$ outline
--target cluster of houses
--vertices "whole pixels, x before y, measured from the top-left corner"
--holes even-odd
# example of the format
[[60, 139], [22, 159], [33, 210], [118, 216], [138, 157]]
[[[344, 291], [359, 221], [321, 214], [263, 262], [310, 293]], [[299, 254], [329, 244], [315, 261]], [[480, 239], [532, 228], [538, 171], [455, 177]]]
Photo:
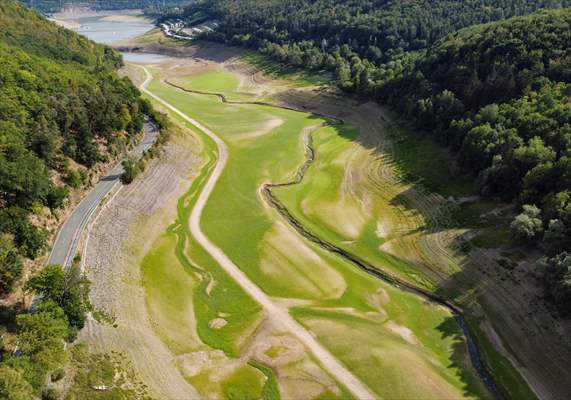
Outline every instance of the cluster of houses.
[[167, 20], [163, 22], [159, 25], [164, 34], [168, 37], [185, 40], [190, 40], [196, 38], [199, 34], [210, 31], [214, 30], [218, 26], [218, 22], [213, 20], [205, 22], [191, 27], [185, 27], [185, 23], [179, 19], [173, 20]]

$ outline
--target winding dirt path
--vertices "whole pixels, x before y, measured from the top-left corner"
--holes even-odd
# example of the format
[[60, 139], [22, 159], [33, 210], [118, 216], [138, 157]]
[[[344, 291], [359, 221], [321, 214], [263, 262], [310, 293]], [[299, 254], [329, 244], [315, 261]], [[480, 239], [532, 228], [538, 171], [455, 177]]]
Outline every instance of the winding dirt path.
[[[215, 142], [219, 152], [216, 165], [199, 196], [191, 214], [189, 222], [191, 233], [200, 244], [238, 284], [251, 296], [264, 307], [267, 316], [296, 336], [311, 352], [320, 362], [326, 370], [342, 384], [355, 396], [360, 399], [374, 399], [379, 398], [371, 390], [356, 377], [313, 337], [311, 333], [293, 319], [289, 313], [273, 303], [267, 295], [247, 277], [245, 273], [218, 247], [207, 238], [200, 226], [202, 212], [226, 164], [228, 157], [228, 150], [226, 144], [211, 130], [148, 90], [146, 87], [141, 87], [142, 91], [202, 131]], [[146, 83], [153, 78], [146, 67], [142, 67], [147, 77]]]

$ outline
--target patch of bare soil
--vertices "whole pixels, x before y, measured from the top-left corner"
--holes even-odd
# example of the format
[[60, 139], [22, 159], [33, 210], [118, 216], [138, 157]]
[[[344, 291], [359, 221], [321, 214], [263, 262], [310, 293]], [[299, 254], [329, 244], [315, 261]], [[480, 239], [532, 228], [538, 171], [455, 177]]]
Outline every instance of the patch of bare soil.
[[228, 323], [226, 319], [218, 317], [209, 321], [208, 325], [210, 329], [217, 330], [222, 328], [228, 324], [226, 323]]
[[193, 58], [199, 60], [203, 60], [215, 63], [223, 63], [238, 56], [239, 50], [226, 46], [215, 44], [201, 45], [197, 45], [190, 43], [182, 43], [177, 40], [165, 37], [160, 30], [156, 29], [141, 37], [117, 43], [112, 46], [118, 50], [126, 52], [155, 53], [174, 57], [185, 58]]
[[248, 359], [252, 358], [272, 368], [277, 376], [282, 398], [287, 399], [314, 399], [329, 391], [337, 394], [341, 393], [337, 384], [325, 370], [314, 362], [301, 342], [290, 333], [284, 332], [282, 328], [274, 324], [270, 319], [266, 319], [261, 325], [253, 337], [250, 344], [244, 352], [244, 356]]
[[266, 317], [241, 347], [241, 355], [237, 358], [229, 358], [221, 350], [205, 348], [204, 350], [178, 355], [175, 360], [177, 367], [181, 372], [183, 376], [191, 381], [198, 377], [202, 377], [201, 381], [207, 381], [201, 384], [200, 393], [203, 398], [220, 398], [220, 385], [238, 369], [253, 359], [271, 367], [276, 375], [282, 398], [313, 399], [327, 392], [341, 394], [340, 390], [336, 382], [319, 366], [312, 359], [302, 344], [290, 333], [285, 332], [270, 319]]
[[140, 14], [111, 14], [113, 15], [108, 15], [100, 19], [103, 21], [110, 22], [114, 22], [121, 23], [119, 22], [131, 23], [150, 22], [144, 15]]
[[443, 284], [443, 288], [470, 293], [462, 302], [471, 305], [478, 315], [491, 317], [480, 324], [482, 329], [500, 353], [506, 356], [520, 371], [539, 397], [543, 399], [567, 399], [571, 393], [571, 371], [568, 366], [571, 359], [571, 320], [556, 318], [543, 297], [543, 285], [537, 263], [538, 254], [529, 254], [527, 259], [519, 263], [512, 271], [500, 266], [497, 261], [502, 256], [494, 249], [473, 251], [462, 272], [453, 276]]
[[58, 19], [48, 19], [53, 22], [64, 28], [72, 30], [76, 30], [80, 28], [81, 24], [77, 21], [69, 19], [68, 20]]
[[[140, 261], [156, 238], [163, 233], [169, 222], [175, 219], [177, 199], [188, 189], [191, 170], [198, 165], [198, 158], [193, 151], [198, 145], [190, 136], [173, 135], [162, 156], [148, 165], [146, 172], [132, 184], [124, 188], [103, 210], [91, 231], [89, 245], [84, 255], [87, 276], [92, 281], [91, 300], [96, 309], [105, 311], [114, 321], [113, 326], [107, 323], [100, 324], [91, 319], [81, 334], [82, 339], [87, 340], [95, 351], [118, 351], [128, 357], [133, 367], [155, 397], [177, 399], [198, 397], [197, 392], [185, 380], [177, 368], [174, 356], [156, 335], [148, 318], [145, 303], [144, 290], [140, 284]], [[146, 229], [138, 229], [143, 224]]]

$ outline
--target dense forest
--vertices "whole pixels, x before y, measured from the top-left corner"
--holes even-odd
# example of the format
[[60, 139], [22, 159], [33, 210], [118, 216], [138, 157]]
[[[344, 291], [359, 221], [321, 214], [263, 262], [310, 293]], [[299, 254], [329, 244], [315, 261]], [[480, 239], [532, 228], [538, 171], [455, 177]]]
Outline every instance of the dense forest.
[[[47, 233], [40, 220], [51, 215], [64, 205], [69, 190], [85, 184], [91, 171], [96, 164], [118, 155], [139, 136], [142, 129], [144, 114], [154, 115], [154, 111], [128, 79], [118, 77], [115, 71], [122, 63], [120, 55], [108, 47], [97, 45], [83, 37], [57, 26], [12, 0], [5, 0], [0, 3], [0, 297], [6, 297], [21, 278], [25, 259], [34, 259], [45, 252]], [[64, 342], [73, 340], [83, 326], [89, 306], [87, 299], [88, 284], [75, 269], [65, 272], [58, 266], [49, 266], [24, 285], [25, 291], [36, 296], [33, 314], [11, 302], [0, 308], [0, 397], [12, 399], [56, 398], [46, 384], [63, 376], [62, 368], [65, 358]]]
[[143, 128], [143, 113], [150, 111], [148, 103], [142, 100], [138, 91], [127, 78], [118, 78], [114, 70], [122, 64], [120, 55], [108, 47], [97, 45], [83, 37], [55, 25], [12, 1], [5, 1], [0, 4], [0, 201], [0, 231], [2, 247], [0, 253], [2, 259], [0, 295], [6, 295], [20, 275], [22, 257], [34, 258], [41, 254], [45, 246], [46, 233], [32, 222], [33, 215], [45, 207], [55, 210], [63, 206], [69, 188], [81, 185], [91, 167], [123, 151]]
[[530, 16], [513, 18], [506, 21], [464, 29], [441, 40], [424, 55], [408, 65], [401, 75], [381, 82], [370, 94], [394, 107], [414, 121], [419, 129], [431, 132], [437, 141], [451, 148], [457, 154], [461, 165], [475, 176], [481, 193], [515, 202], [522, 211], [511, 224], [512, 236], [521, 241], [537, 245], [551, 257], [542, 262], [550, 295], [564, 313], [571, 313], [571, 256], [564, 252], [571, 249], [571, 9], [538, 12]]
[[[86, 184], [94, 167], [99, 163], [118, 156], [140, 136], [146, 114], [161, 122], [147, 101], [142, 99], [139, 92], [127, 78], [119, 78], [115, 71], [122, 63], [121, 55], [108, 47], [96, 44], [82, 36], [58, 26], [12, 0], [3, 0], [0, 4], [0, 298], [4, 299], [22, 277], [25, 260], [37, 258], [45, 252], [47, 233], [44, 226], [65, 203], [69, 190]], [[87, 295], [89, 285], [74, 268], [64, 272], [60, 266], [49, 266], [23, 285], [24, 291], [36, 296], [33, 314], [12, 301], [4, 302], [0, 310], [0, 398], [20, 399], [39, 398], [55, 398], [45, 384], [62, 377], [65, 358], [64, 341], [72, 341], [83, 326], [89, 306]]]
[[571, 0], [434, 0], [399, 1], [381, 0], [319, 0], [315, 1], [301, 0], [204, 0], [193, 3], [177, 14], [188, 20], [194, 20], [197, 15], [220, 20], [220, 26], [210, 38], [257, 48], [291, 64], [311, 68], [339, 69], [346, 63], [352, 64], [357, 57], [361, 63], [377, 65], [393, 60], [403, 53], [424, 49], [442, 37], [463, 27], [531, 13], [538, 9], [571, 6]]
[[473, 174], [481, 194], [513, 202], [521, 212], [511, 224], [512, 236], [523, 243], [537, 246], [548, 255], [542, 263], [549, 295], [564, 313], [571, 311], [571, 256], [564, 251], [571, 251], [571, 11], [571, 1], [481, 0], [458, 1], [446, 0], [401, 2], [381, 0], [291, 0], [287, 1], [229, 0], [213, 0], [194, 3], [182, 11], [174, 11], [164, 18], [178, 16], [190, 23], [206, 19], [218, 19], [220, 26], [204, 38], [253, 48], [281, 62], [301, 68], [333, 71], [338, 86], [347, 91], [388, 104], [413, 121], [419, 130], [430, 132], [439, 143], [452, 149], [465, 170]]

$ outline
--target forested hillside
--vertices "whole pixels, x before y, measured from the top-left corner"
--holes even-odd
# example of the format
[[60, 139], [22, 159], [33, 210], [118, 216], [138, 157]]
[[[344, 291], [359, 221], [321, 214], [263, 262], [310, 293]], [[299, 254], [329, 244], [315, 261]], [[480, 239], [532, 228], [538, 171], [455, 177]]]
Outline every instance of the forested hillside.
[[571, 257], [563, 252], [571, 249], [571, 10], [544, 11], [528, 16], [462, 30], [440, 41], [400, 76], [380, 83], [375, 95], [414, 120], [418, 128], [431, 132], [437, 141], [452, 148], [458, 155], [460, 163], [477, 178], [477, 184], [481, 194], [496, 196], [515, 202], [522, 211], [511, 224], [512, 235], [523, 242], [538, 244], [548, 255], [561, 255], [543, 261], [550, 295], [559, 305], [562, 312], [569, 313], [571, 309]]
[[424, 49], [442, 37], [463, 27], [530, 13], [541, 8], [553, 8], [571, 5], [571, 0], [435, 0], [398, 1], [382, 0], [319, 0], [315, 1], [301, 0], [205, 0], [196, 2], [187, 7], [182, 14], [184, 19], [193, 20], [198, 17], [219, 19], [221, 25], [209, 38], [256, 48], [292, 65], [315, 69], [343, 70], [350, 68], [352, 72], [366, 70], [368, 79], [374, 75], [373, 67], [395, 59], [406, 52]]
[[[560, 306], [562, 313], [571, 310], [571, 258], [564, 251], [571, 251], [571, 11], [571, 1], [487, 0], [453, 1], [319, 0], [261, 1], [253, 0], [212, 0], [192, 4], [181, 13], [173, 12], [170, 17], [177, 15], [189, 22], [217, 18], [220, 27], [204, 38], [253, 48], [287, 64], [303, 68], [334, 71], [338, 86], [348, 91], [389, 104], [413, 121], [419, 129], [432, 133], [436, 140], [454, 151], [464, 169], [473, 175], [481, 194], [514, 202], [521, 212], [511, 225], [513, 237], [521, 242], [536, 245], [549, 256], [543, 264], [549, 294]], [[553, 8], [560, 10], [536, 11], [542, 8]]]
[[60, 11], [64, 6], [77, 5], [83, 6], [88, 5], [93, 9], [98, 10], [140, 9], [161, 9], [164, 7], [178, 6], [188, 4], [190, 0], [19, 0], [29, 7], [32, 7], [46, 13], [54, 13]]
[[10, 0], [0, 2], [0, 205], [1, 264], [0, 295], [6, 295], [21, 275], [22, 257], [34, 258], [42, 254], [46, 244], [46, 233], [40, 225], [33, 222], [34, 216], [45, 207], [55, 210], [63, 206], [69, 188], [81, 186], [93, 165], [119, 153], [142, 130], [143, 114], [149, 105], [139, 97], [139, 91], [126, 79], [119, 78], [114, 71], [121, 63], [120, 55], [108, 47], [100, 46], [72, 32], [59, 27]]
[[0, 4], [0, 299], [0, 399], [59, 398], [47, 382], [60, 380], [66, 372], [62, 369], [66, 359], [65, 342], [73, 342], [79, 329], [83, 327], [90, 306], [88, 299], [89, 284], [74, 267], [64, 272], [60, 266], [49, 266], [22, 285], [26, 293], [36, 296], [32, 313], [13, 296], [11, 301], [4, 301], [23, 274], [24, 260], [37, 258], [45, 252], [47, 232], [45, 228], [58, 208], [63, 207], [70, 188], [83, 186], [96, 164], [116, 156], [138, 137], [142, 129], [144, 113], [153, 114], [152, 109], [128, 79], [118, 77], [115, 71], [122, 63], [120, 55], [108, 47], [98, 45], [72, 32], [59, 27], [13, 0], [3, 0]]

